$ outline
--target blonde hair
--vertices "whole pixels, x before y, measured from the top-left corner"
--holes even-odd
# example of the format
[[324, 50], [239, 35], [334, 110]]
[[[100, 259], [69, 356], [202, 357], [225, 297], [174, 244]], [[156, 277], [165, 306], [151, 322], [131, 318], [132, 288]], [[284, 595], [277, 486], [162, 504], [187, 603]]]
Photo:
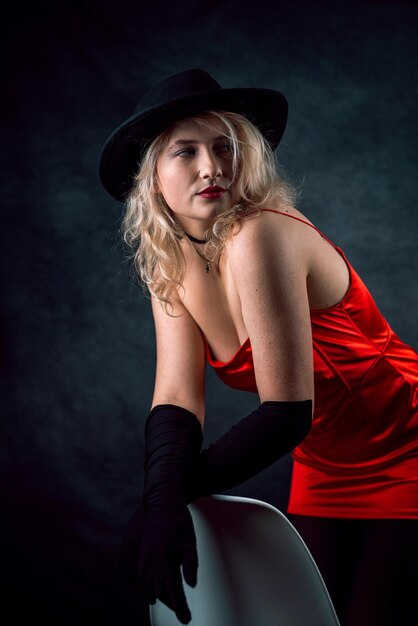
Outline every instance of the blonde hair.
[[[264, 206], [272, 207], [278, 203], [295, 204], [301, 192], [284, 177], [273, 151], [259, 130], [244, 116], [231, 112], [210, 110], [197, 115], [184, 118], [170, 126], [151, 142], [145, 154], [126, 203], [126, 207], [121, 226], [122, 237], [132, 252], [129, 257], [146, 295], [148, 290], [162, 305], [167, 315], [171, 297], [178, 288], [182, 288], [186, 264], [180, 241], [185, 237], [184, 231], [174, 218], [174, 214], [165, 201], [162, 195], [157, 193], [155, 186], [157, 159], [165, 148], [176, 125], [187, 120], [218, 131], [227, 137], [231, 145], [233, 183], [240, 201], [220, 215], [205, 233], [211, 261], [217, 262], [228, 240], [238, 231], [243, 220], [260, 215], [260, 211], [253, 213]], [[223, 123], [223, 131], [212, 126], [218, 119]]]

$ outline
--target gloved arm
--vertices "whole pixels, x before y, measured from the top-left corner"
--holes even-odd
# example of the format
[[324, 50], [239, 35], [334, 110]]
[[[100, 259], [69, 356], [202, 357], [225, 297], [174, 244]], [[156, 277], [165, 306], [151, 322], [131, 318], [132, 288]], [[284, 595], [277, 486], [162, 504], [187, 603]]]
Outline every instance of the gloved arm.
[[169, 404], [155, 406], [147, 417], [145, 428], [145, 478], [142, 502], [133, 517], [124, 535], [120, 552], [119, 571], [142, 587], [149, 602], [153, 604], [158, 598], [174, 611], [181, 623], [189, 623], [191, 616], [184, 593], [180, 567], [182, 567], [185, 581], [192, 586], [196, 585], [198, 564], [195, 535], [191, 516], [184, 498], [183, 485], [186, 474], [190, 472], [200, 450], [202, 442], [202, 432], [200, 424], [195, 415], [184, 408]]
[[225, 491], [241, 483], [262, 471], [299, 444], [307, 435], [311, 429], [313, 400], [303, 401], [265, 401], [254, 411], [235, 425], [219, 439], [201, 452], [195, 459], [193, 468], [187, 474], [184, 486], [186, 502], [190, 502], [201, 496]]
[[[195, 415], [177, 404], [153, 408], [166, 418], [157, 425], [157, 438], [149, 436], [147, 442], [145, 468], [149, 468], [161, 442], [166, 441], [168, 453], [172, 443], [172, 433], [181, 425], [195, 434], [196, 444], [173, 482], [170, 467], [166, 464], [166, 489], [161, 486], [163, 499], [165, 493], [168, 503], [173, 498], [173, 507], [164, 504], [161, 508], [153, 509], [148, 517], [140, 507], [129, 524], [122, 547], [121, 570], [142, 584], [150, 603], [154, 603], [156, 596], [175, 611], [181, 622], [187, 623], [190, 618], [179, 573], [179, 557], [183, 559], [183, 572], [186, 582], [192, 585], [196, 582], [197, 559], [193, 526], [189, 515], [184, 506], [198, 497], [224, 491], [243, 482], [269, 466], [300, 443], [311, 429], [312, 400], [291, 402], [267, 401], [233, 427], [217, 441], [198, 454], [201, 445], [202, 435], [200, 425]], [[152, 494], [153, 475], [146, 475], [146, 484], [151, 486], [143, 491]], [[197, 446], [198, 432], [201, 440]]]

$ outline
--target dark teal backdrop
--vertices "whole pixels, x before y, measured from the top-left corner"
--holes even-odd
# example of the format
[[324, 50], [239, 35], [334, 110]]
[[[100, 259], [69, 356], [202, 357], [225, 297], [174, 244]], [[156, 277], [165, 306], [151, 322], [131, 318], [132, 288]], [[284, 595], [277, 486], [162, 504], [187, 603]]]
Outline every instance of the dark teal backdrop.
[[[116, 579], [112, 567], [117, 541], [142, 489], [143, 424], [151, 403], [155, 360], [154, 333], [149, 303], [130, 276], [118, 232], [123, 209], [99, 186], [95, 166], [102, 143], [117, 124], [132, 113], [142, 90], [170, 74], [192, 67], [204, 67], [226, 86], [260, 86], [280, 89], [287, 95], [290, 107], [289, 123], [279, 153], [281, 163], [295, 183], [304, 185], [299, 208], [344, 251], [369, 287], [382, 311], [400, 337], [418, 349], [417, 304], [417, 168], [418, 10], [410, 3], [325, 2], [311, 3], [253, 3], [253, 7], [236, 0], [170, 4], [156, 0], [145, 5], [134, 1], [65, 0], [33, 3], [32, 8], [11, 7], [3, 25], [1, 170], [3, 196], [1, 226], [1, 389], [2, 591], [8, 599], [0, 607], [13, 609], [7, 625], [29, 616], [31, 624], [74, 626], [147, 624], [147, 609], [140, 592]], [[257, 405], [256, 396], [228, 390], [208, 371], [206, 444]], [[288, 457], [233, 492], [263, 499], [285, 509], [292, 461]]]

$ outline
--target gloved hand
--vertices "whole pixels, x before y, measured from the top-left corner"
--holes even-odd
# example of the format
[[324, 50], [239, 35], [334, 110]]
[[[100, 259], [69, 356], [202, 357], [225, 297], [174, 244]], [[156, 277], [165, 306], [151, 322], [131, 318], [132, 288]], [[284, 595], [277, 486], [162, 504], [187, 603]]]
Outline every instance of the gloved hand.
[[186, 601], [181, 574], [181, 566], [185, 582], [192, 586], [196, 586], [198, 562], [195, 534], [192, 519], [183, 495], [183, 482], [185, 474], [190, 471], [195, 458], [199, 452], [202, 441], [202, 429], [197, 419], [191, 412], [175, 405], [157, 405], [151, 412], [147, 420], [145, 430], [146, 451], [145, 456], [145, 478], [143, 500], [128, 526], [121, 545], [119, 571], [141, 585], [149, 602], [153, 605], [157, 598], [174, 611], [180, 622], [187, 624], [192, 618]]
[[196, 586], [198, 562], [195, 533], [191, 516], [185, 504], [182, 510], [169, 507], [144, 514], [142, 503], [135, 513], [125, 533], [120, 550], [119, 572], [131, 580], [140, 584], [149, 603], [154, 605], [157, 598], [175, 612], [180, 622], [186, 624], [191, 620], [191, 614], [186, 600], [180, 568], [182, 567], [184, 580], [192, 587]]

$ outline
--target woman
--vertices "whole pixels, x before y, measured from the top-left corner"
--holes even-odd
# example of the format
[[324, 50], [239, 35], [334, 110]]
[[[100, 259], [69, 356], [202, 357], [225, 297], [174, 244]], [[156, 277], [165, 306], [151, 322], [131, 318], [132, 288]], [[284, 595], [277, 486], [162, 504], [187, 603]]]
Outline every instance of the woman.
[[[101, 152], [99, 172], [102, 183], [112, 196], [127, 203], [123, 226], [125, 241], [135, 249], [135, 267], [150, 293], [157, 338], [157, 365], [154, 395], [145, 429], [146, 451], [143, 501], [131, 524], [124, 545], [123, 567], [143, 586], [150, 602], [158, 598], [172, 608], [184, 624], [191, 620], [182, 585], [180, 566], [187, 584], [196, 585], [197, 561], [194, 531], [187, 503], [200, 496], [229, 489], [266, 468], [286, 452], [293, 450], [294, 466], [288, 512], [308, 545], [324, 577], [343, 625], [406, 623], [414, 610], [409, 576], [417, 578], [418, 463], [418, 354], [395, 335], [341, 249], [334, 245], [294, 206], [298, 193], [278, 175], [273, 151], [283, 135], [287, 118], [287, 101], [281, 93], [267, 89], [224, 89], [204, 70], [190, 70], [171, 76], [151, 89], [139, 103], [136, 113], [113, 132]], [[226, 385], [258, 393], [261, 405], [208, 448], [200, 452], [204, 419], [204, 361], [210, 362]], [[408, 577], [399, 573], [399, 567], [408, 568]]]

